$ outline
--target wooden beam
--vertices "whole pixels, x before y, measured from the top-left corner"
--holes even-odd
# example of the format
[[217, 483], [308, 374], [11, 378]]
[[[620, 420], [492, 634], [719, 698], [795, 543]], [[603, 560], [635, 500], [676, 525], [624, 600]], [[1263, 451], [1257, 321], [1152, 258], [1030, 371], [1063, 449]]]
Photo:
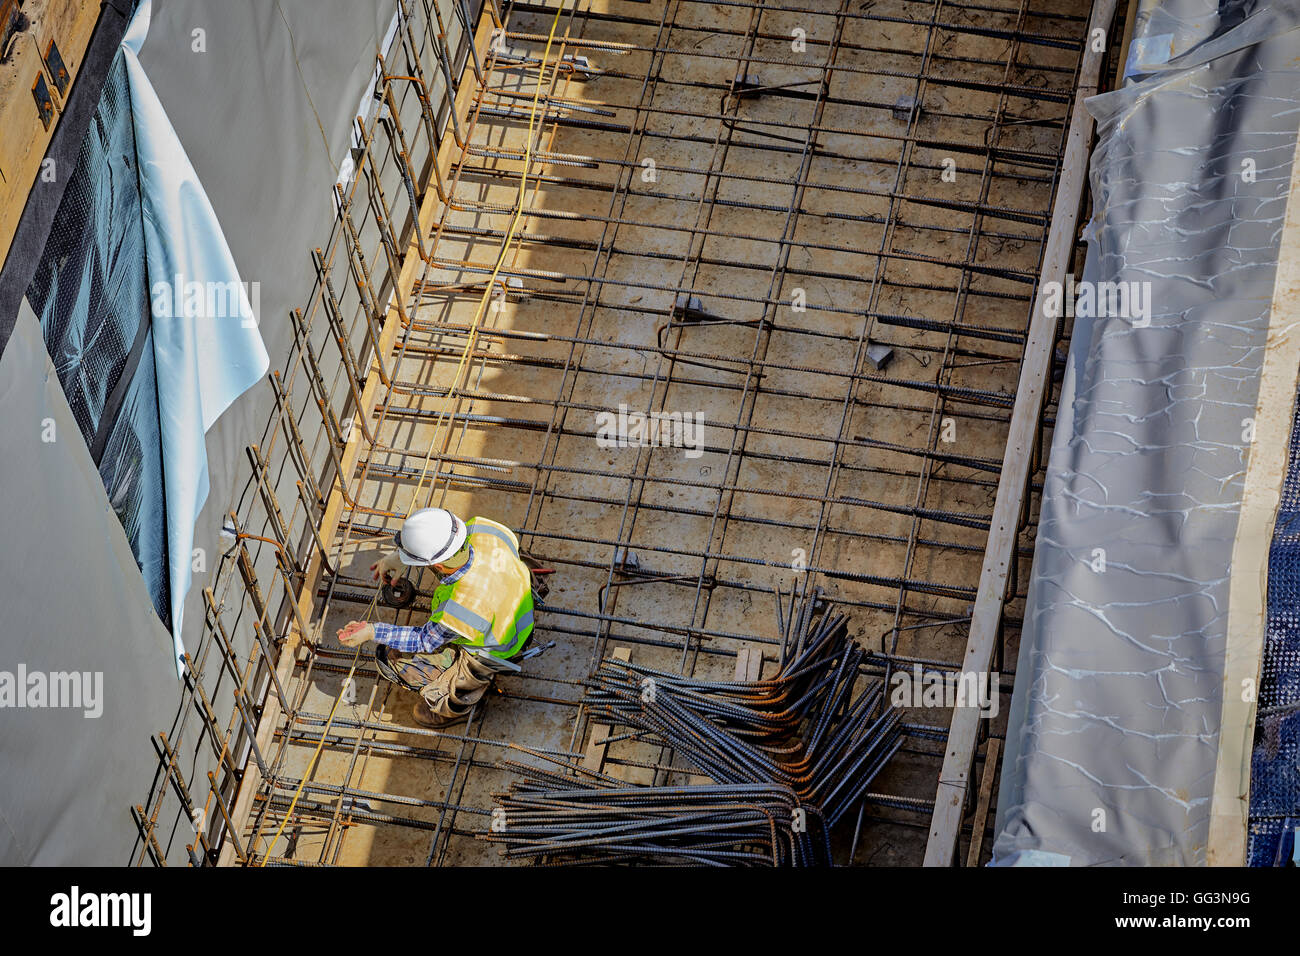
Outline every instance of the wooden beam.
[[734, 681], [739, 682], [757, 682], [761, 680], [762, 662], [762, 649], [746, 645], [738, 651], [734, 673]]
[[1230, 566], [1227, 627], [1218, 749], [1212, 795], [1206, 862], [1212, 866], [1245, 866], [1251, 775], [1251, 756], [1256, 724], [1257, 699], [1267, 619], [1267, 592], [1270, 548], [1289, 461], [1290, 442], [1300, 367], [1300, 144], [1298, 140], [1291, 170], [1290, 190], [1282, 232], [1254, 422], [1254, 430]]
[[969, 844], [966, 867], [978, 867], [980, 859], [984, 834], [991, 806], [993, 790], [996, 782], [998, 763], [1000, 755], [1001, 741], [996, 738], [990, 738], [986, 747], [985, 762], [975, 816], [972, 823], [972, 836]]
[[[1082, 195], [1086, 180], [1093, 121], [1083, 102], [1096, 91], [1104, 53], [1096, 50], [1091, 40], [1095, 30], [1109, 30], [1118, 0], [1095, 0], [1084, 40], [1084, 49], [1041, 274], [1020, 374], [984, 560], [962, 665], [964, 672], [987, 673], [998, 643], [1011, 563], [1017, 539], [1044, 402], [1050, 389], [1050, 369], [1058, 318], [1046, 314], [1044, 288], [1047, 282], [1063, 282], [1075, 241]], [[955, 708], [938, 785], [924, 865], [951, 866], [954, 858], [970, 780], [981, 713], [977, 706]]]
[[[603, 741], [616, 731], [614, 727], [601, 723], [594, 723], [589, 726], [588, 737], [588, 745], [583, 757], [583, 768], [594, 771], [601, 772], [631, 784], [642, 785], [650, 785], [654, 783], [656, 772], [652, 768], [625, 764], [618, 764], [612, 767], [605, 766], [608, 755], [608, 745]], [[631, 648], [620, 646], [612, 650], [612, 659], [627, 662], [631, 660]], [[635, 746], [637, 741], [629, 740], [624, 742], [625, 746]], [[652, 748], [662, 750], [661, 746], [653, 743]], [[652, 759], [652, 755], [647, 755], [647, 759]]]
[[[297, 599], [297, 619], [311, 621], [318, 585], [323, 567], [319, 550], [313, 550]], [[237, 829], [245, 827], [258, 787], [259, 771], [250, 765], [239, 783], [231, 815]], [[321, 540], [331, 543], [339, 532], [345, 502], [337, 480], [332, 486], [320, 526]], [[419, 254], [416, 239], [413, 234], [409, 239], [396, 290], [399, 297], [408, 296], [424, 263]], [[304, 637], [292, 624], [279, 654], [276, 671], [282, 685], [287, 687]], [[269, 695], [259, 723], [256, 739], [264, 754], [269, 752], [282, 712], [275, 695]], [[426, 188], [416, 227], [425, 235], [430, 235], [442, 204], [435, 188]], [[375, 406], [380, 382], [375, 357], [371, 356], [361, 402], [353, 417], [365, 414]], [[361, 427], [352, 427], [341, 459], [342, 473], [346, 476], [355, 471], [364, 439]], [[378, 345], [381, 354], [391, 351], [402, 322], [395, 304], [389, 306]], [[460, 116], [468, 115], [474, 83], [463, 81], [473, 73], [468, 60], [461, 77], [454, 107]], [[445, 135], [436, 162], [441, 173], [446, 176], [459, 152], [453, 136]], [[477, 49], [486, 49], [492, 33], [491, 20], [481, 18], [476, 36]], [[230, 842], [225, 841], [218, 865], [234, 865], [237, 860]], [[255, 855], [259, 848], [249, 845], [248, 854]]]
[[[42, 163], [62, 113], [62, 107], [75, 83], [100, 14], [100, 4], [74, 0], [26, 0], [20, 11], [31, 21], [24, 30], [15, 32], [0, 53], [8, 52], [8, 60], [0, 65], [0, 192], [0, 265], [5, 261], [30, 191], [42, 172]], [[48, 87], [55, 86], [50, 98], [55, 113], [47, 129], [42, 121], [32, 89], [39, 75]], [[52, 39], [69, 76], [62, 96], [43, 60]], [[50, 170], [49, 175], [67, 176], [70, 170]], [[0, 37], [5, 25], [0, 22]]]
[[[594, 723], [589, 726], [588, 739], [588, 745], [584, 754], [583, 767], [588, 770], [596, 772], [604, 772], [604, 764], [608, 749], [608, 745], [603, 741], [613, 733], [613, 728], [609, 725], [601, 723]], [[611, 655], [612, 659], [624, 662], [630, 661], [631, 653], [629, 647], [619, 646], [614, 649]], [[612, 777], [620, 775], [611, 773]]]

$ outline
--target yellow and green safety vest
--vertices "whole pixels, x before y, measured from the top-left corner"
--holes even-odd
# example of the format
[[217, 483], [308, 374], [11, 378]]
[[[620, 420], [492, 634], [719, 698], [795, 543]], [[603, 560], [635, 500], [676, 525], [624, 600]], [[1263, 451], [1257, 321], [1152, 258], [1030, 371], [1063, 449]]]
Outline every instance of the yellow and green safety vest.
[[533, 628], [533, 605], [530, 574], [526, 565], [520, 560], [517, 539], [511, 530], [490, 519], [475, 517], [467, 523], [467, 543], [473, 548], [474, 560], [468, 571], [453, 584], [440, 584], [434, 593], [430, 620], [449, 628], [462, 636], [454, 642], [503, 659], [510, 658], [521, 649]]

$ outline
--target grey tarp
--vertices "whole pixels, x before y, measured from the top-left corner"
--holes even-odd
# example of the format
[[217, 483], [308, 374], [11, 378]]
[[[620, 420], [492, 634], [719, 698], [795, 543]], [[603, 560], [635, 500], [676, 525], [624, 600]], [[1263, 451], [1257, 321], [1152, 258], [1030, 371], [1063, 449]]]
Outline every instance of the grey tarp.
[[[100, 721], [33, 711], [3, 713], [0, 789], [0, 861], [125, 864], [136, 835], [127, 807], [145, 799], [157, 765], [149, 736], [171, 727], [181, 696], [163, 627], [150, 608], [140, 575], [74, 423], [69, 417], [56, 446], [40, 446], [40, 422], [59, 391], [33, 321], [12, 337], [0, 362], [0, 449], [2, 572], [0, 583], [0, 670], [47, 665], [102, 669], [109, 709]], [[141, 59], [208, 194], [245, 282], [260, 282], [261, 329], [274, 368], [281, 367], [292, 337], [287, 310], [304, 304], [313, 282], [310, 248], [323, 243], [336, 217], [329, 193], [350, 146], [350, 124], [371, 81], [376, 55], [396, 8], [394, 0], [224, 0], [157, 0]], [[186, 603], [186, 642], [195, 647], [205, 619], [201, 591], [221, 552], [221, 518], [245, 490], [249, 472], [244, 447], [260, 437], [274, 405], [269, 387], [256, 386], [235, 403], [206, 435], [211, 490], [195, 531], [195, 546], [208, 554], [206, 573], [197, 573]], [[159, 837], [175, 862], [195, 836], [185, 823], [164, 820]], [[187, 778], [203, 780], [213, 757], [194, 757], [191, 746], [182, 766]], [[231, 710], [228, 692], [213, 703], [221, 714]], [[233, 638], [247, 654], [248, 633]]]
[[149, 737], [170, 722], [175, 708], [175, 672], [170, 659], [170, 638], [155, 612], [121, 526], [104, 493], [103, 486], [49, 358], [34, 314], [24, 305], [0, 363], [0, 566], [0, 671], [101, 673], [103, 714], [93, 718], [74, 708], [5, 708], [0, 717], [0, 860], [7, 864], [126, 863], [135, 836], [128, 808], [142, 798], [142, 781], [150, 780], [157, 763]]
[[1242, 5], [1228, 16], [1187, 20], [1205, 32], [1197, 43], [1185, 32], [1175, 59], [1146, 56], [1133, 83], [1089, 102], [1099, 126], [1091, 173], [1094, 208], [1084, 280], [1150, 283], [1151, 324], [1120, 317], [1077, 318], [1048, 468], [1009, 725], [998, 812], [994, 864], [1203, 864], [1218, 737], [1230, 557], [1234, 540], [1277, 257], [1300, 115], [1300, 37], [1298, 11]]
[[[316, 280], [311, 252], [340, 230], [332, 189], [350, 155], [354, 118], [375, 108], [370, 93], [378, 54], [399, 8], [396, 0], [233, 0], [216, 5], [200, 0], [154, 0], [153, 23], [139, 56], [218, 216], [243, 280], [260, 284], [259, 327], [274, 371], [288, 368], [294, 336], [288, 313], [293, 308], [306, 309]], [[220, 532], [230, 511], [242, 514], [251, 496], [248, 444], [267, 446], [266, 429], [276, 410], [271, 386], [261, 383], [239, 398], [206, 434], [206, 446], [211, 488], [195, 529], [194, 545], [207, 557], [206, 569], [196, 572], [185, 606], [185, 646], [197, 646], [206, 620], [202, 588], [213, 584], [219, 557], [231, 544]], [[321, 317], [312, 333], [326, 383], [334, 383], [340, 375], [339, 352], [328, 337], [328, 323]], [[202, 780], [215, 761], [210, 748], [192, 735], [180, 758], [185, 778]], [[281, 435], [277, 447], [281, 464], [271, 472], [279, 499], [288, 509], [296, 501], [295, 470], [282, 464], [286, 439]], [[249, 547], [264, 590], [275, 580], [276, 556], [273, 547]], [[248, 654], [253, 639], [248, 617], [226, 623], [238, 653]], [[385, 187], [399, 217], [403, 214], [401, 180], [394, 177], [391, 156], [381, 157], [387, 171]], [[418, 106], [405, 87], [400, 97], [403, 123], [413, 138], [419, 129]], [[194, 838], [182, 820], [163, 846], [173, 858], [184, 855], [184, 843]], [[333, 280], [346, 307], [356, 298], [349, 275], [340, 265]], [[299, 374], [291, 403], [298, 409], [311, 406], [309, 389]], [[311, 465], [319, 476], [327, 461], [324, 445], [316, 441]], [[213, 705], [223, 716], [233, 709], [227, 685]], [[458, 36], [448, 0], [440, 1], [452, 43]], [[360, 228], [363, 247], [373, 251], [378, 241], [372, 225]], [[220, 666], [210, 662], [204, 678], [211, 685], [219, 675]], [[355, 347], [360, 349], [363, 323], [353, 329]], [[139, 799], [146, 797], [149, 779], [139, 779]], [[435, 98], [441, 88], [436, 77], [429, 81]], [[407, 3], [419, 18], [425, 5]], [[270, 528], [253, 526], [250, 531], [269, 535]], [[174, 681], [167, 692], [178, 696], [180, 688]], [[201, 35], [204, 53], [193, 49]]]
[[[218, 216], [243, 281], [257, 283], [260, 291], [259, 327], [274, 370], [281, 367], [293, 339], [288, 310], [303, 306], [315, 278], [310, 250], [323, 242], [336, 218], [330, 191], [348, 151], [352, 123], [373, 74], [376, 53], [396, 7], [395, 0], [299, 0], [272, 4], [259, 0], [236, 0], [215, 5], [198, 0], [154, 0], [153, 18], [140, 58]], [[274, 406], [271, 388], [262, 384], [239, 398], [206, 435], [210, 493], [196, 525], [194, 545], [205, 553], [209, 571], [223, 547], [219, 534], [226, 514], [233, 509], [249, 475], [245, 447], [260, 436]], [[202, 592], [205, 574], [196, 574], [185, 607], [185, 646], [195, 647], [205, 619]]]

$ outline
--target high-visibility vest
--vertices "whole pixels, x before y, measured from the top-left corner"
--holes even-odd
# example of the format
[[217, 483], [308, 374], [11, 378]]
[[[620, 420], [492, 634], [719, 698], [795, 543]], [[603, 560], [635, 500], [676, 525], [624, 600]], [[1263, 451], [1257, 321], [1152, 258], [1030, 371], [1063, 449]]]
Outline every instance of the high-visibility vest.
[[511, 530], [490, 519], [475, 516], [467, 525], [467, 541], [474, 551], [472, 567], [453, 584], [440, 584], [434, 593], [430, 620], [448, 627], [462, 637], [453, 642], [499, 658], [509, 658], [520, 650], [533, 628], [533, 606], [530, 572], [518, 555], [518, 541]]

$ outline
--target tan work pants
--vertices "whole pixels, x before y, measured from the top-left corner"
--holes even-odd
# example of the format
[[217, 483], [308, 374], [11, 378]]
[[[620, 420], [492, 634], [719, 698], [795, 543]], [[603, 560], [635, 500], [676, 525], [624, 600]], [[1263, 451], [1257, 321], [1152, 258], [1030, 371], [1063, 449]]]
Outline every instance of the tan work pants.
[[393, 651], [380, 644], [376, 648], [376, 663], [381, 676], [420, 694], [433, 714], [443, 718], [460, 717], [481, 699], [498, 671], [504, 669], [493, 664], [492, 660], [469, 652], [459, 645], [452, 645], [431, 653], [408, 653]]

